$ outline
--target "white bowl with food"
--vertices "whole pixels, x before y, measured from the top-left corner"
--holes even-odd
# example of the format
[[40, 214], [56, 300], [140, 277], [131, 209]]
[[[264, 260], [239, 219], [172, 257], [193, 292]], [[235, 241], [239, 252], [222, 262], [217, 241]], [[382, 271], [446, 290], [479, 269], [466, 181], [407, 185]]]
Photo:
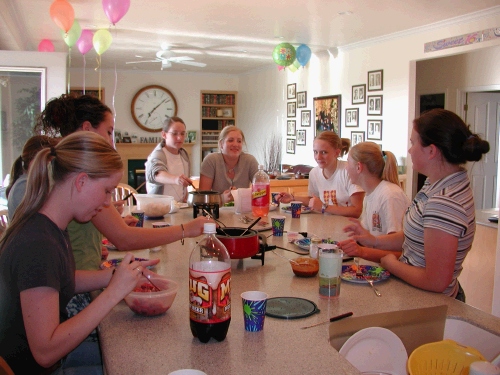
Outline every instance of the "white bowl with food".
[[137, 210], [143, 211], [146, 219], [160, 219], [171, 211], [171, 205], [174, 197], [166, 195], [150, 194], [133, 194], [137, 202]]
[[141, 278], [137, 284], [135, 289], [124, 298], [126, 303], [131, 310], [137, 314], [147, 316], [153, 316], [165, 313], [171, 306], [176, 296], [179, 286], [177, 282], [166, 278], [160, 275], [155, 275], [150, 277], [155, 286], [159, 288], [159, 292], [146, 278]]

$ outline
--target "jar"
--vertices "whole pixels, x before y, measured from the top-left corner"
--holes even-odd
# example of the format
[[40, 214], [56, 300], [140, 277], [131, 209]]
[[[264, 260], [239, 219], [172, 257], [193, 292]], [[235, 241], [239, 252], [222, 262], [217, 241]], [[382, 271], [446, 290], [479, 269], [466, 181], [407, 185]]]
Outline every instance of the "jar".
[[322, 240], [316, 237], [313, 237], [311, 240], [309, 254], [311, 258], [317, 259], [318, 257], [318, 248], [319, 244], [321, 244]]

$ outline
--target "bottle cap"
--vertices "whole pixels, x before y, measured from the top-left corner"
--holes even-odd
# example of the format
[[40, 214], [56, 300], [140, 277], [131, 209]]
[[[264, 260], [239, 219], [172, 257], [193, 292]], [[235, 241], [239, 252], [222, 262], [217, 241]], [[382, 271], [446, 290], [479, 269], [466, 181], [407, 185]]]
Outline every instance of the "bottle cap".
[[216, 233], [216, 224], [214, 223], [204, 223], [204, 233]]

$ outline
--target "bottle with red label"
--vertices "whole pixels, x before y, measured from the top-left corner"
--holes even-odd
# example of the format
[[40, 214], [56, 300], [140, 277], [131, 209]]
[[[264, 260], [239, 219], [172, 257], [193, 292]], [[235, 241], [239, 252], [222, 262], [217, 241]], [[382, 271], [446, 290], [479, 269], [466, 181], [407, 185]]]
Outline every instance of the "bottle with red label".
[[267, 217], [269, 212], [270, 196], [270, 181], [269, 176], [265, 173], [263, 169], [263, 165], [259, 165], [258, 170], [255, 174], [252, 181], [252, 215], [256, 217]]
[[202, 342], [207, 343], [212, 337], [218, 341], [223, 341], [227, 333], [231, 319], [231, 301], [230, 297], [231, 267], [231, 261], [230, 256], [225, 246], [216, 236], [216, 225], [212, 223], [204, 223], [204, 230], [205, 235], [193, 250], [190, 257], [189, 280], [189, 302], [190, 326], [192, 334]]

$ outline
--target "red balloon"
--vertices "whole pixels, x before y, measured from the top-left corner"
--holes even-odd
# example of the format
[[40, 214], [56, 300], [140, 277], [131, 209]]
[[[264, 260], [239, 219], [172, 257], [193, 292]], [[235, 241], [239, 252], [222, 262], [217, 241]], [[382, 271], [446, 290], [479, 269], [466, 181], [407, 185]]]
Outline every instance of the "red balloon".
[[41, 52], [54, 52], [55, 50], [53, 43], [50, 40], [46, 39], [42, 39], [38, 46], [38, 51]]
[[73, 24], [75, 16], [73, 6], [65, 0], [56, 0], [51, 4], [49, 13], [51, 17], [58, 27], [62, 29], [64, 32], [68, 32], [71, 28]]
[[102, 5], [105, 13], [110, 22], [114, 25], [128, 12], [130, 5], [130, 0], [102, 0]]

